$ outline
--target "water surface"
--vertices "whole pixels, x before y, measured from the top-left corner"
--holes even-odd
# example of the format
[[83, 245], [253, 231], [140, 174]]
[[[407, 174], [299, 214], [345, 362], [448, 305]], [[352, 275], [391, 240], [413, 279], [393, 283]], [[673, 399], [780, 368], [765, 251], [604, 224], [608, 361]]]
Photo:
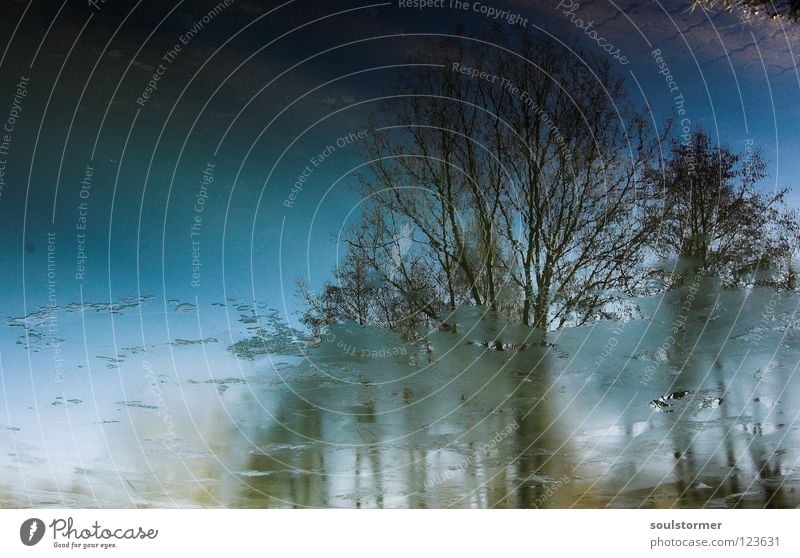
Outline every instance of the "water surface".
[[108, 306], [77, 305], [58, 310], [57, 342], [47, 321], [51, 314], [10, 318], [3, 334], [0, 412], [0, 506], [45, 507], [499, 507], [795, 507], [800, 505], [800, 420], [798, 296], [765, 289], [723, 289], [714, 280], [705, 280], [641, 301], [638, 318], [624, 323], [604, 322], [542, 335], [522, 327], [482, 317], [478, 308], [459, 311], [456, 332], [433, 332], [428, 349], [375, 330], [344, 326], [329, 331], [320, 347], [308, 347], [261, 306], [230, 300], [207, 306], [178, 301], [158, 304], [146, 297]]

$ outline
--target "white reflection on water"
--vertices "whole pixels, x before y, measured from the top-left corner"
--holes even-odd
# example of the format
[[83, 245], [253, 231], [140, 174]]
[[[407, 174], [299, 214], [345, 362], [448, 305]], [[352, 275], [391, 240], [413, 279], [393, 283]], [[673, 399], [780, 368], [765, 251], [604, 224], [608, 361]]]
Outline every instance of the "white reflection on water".
[[[328, 333], [328, 341], [303, 357], [250, 355], [251, 344], [238, 344], [236, 359], [228, 347], [252, 334], [256, 326], [245, 308], [235, 303], [198, 309], [200, 313], [147, 313], [148, 303], [112, 315], [102, 309], [61, 314], [64, 382], [53, 381], [53, 357], [45, 338], [37, 353], [4, 341], [0, 419], [0, 506], [463, 507], [751, 507], [800, 505], [797, 366], [800, 361], [795, 295], [775, 297], [770, 290], [725, 290], [708, 280], [701, 285], [688, 316], [680, 311], [686, 293], [678, 290], [640, 302], [646, 319], [620, 324], [606, 323], [549, 334], [546, 346], [524, 328], [479, 318], [476, 310], [461, 311], [457, 333], [432, 334], [429, 352], [389, 335], [343, 327]], [[297, 340], [282, 337], [261, 350], [291, 353]]]

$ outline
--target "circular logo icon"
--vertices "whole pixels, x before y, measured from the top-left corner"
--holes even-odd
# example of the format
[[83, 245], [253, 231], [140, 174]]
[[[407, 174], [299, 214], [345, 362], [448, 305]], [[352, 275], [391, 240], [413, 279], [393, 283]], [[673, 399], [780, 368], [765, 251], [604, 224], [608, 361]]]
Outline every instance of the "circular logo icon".
[[45, 533], [45, 525], [43, 521], [37, 518], [30, 518], [22, 523], [20, 530], [20, 538], [22, 543], [27, 546], [33, 546], [40, 542]]

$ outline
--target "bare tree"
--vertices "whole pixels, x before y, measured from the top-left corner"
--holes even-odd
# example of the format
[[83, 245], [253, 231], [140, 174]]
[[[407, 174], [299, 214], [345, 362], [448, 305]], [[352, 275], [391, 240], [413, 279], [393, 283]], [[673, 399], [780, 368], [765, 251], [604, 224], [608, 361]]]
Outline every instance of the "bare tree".
[[361, 178], [361, 193], [384, 212], [406, 218], [418, 231], [442, 280], [441, 289], [430, 290], [431, 307], [450, 307], [465, 302], [517, 314], [523, 323], [543, 328], [584, 322], [596, 316], [609, 301], [632, 287], [640, 276], [639, 259], [648, 237], [637, 208], [647, 195], [640, 180], [654, 146], [651, 132], [625, 99], [621, 79], [615, 76], [606, 61], [583, 52], [579, 59], [555, 43], [540, 38], [524, 40], [513, 52], [484, 43], [467, 49], [451, 43], [423, 59], [440, 67], [411, 70], [402, 85], [414, 93], [395, 98], [373, 121], [374, 134], [369, 145], [370, 172]]
[[663, 257], [676, 254], [695, 261], [698, 268], [708, 272], [726, 274], [789, 262], [797, 247], [798, 223], [795, 214], [786, 207], [784, 200], [788, 191], [784, 189], [770, 193], [758, 188], [765, 175], [766, 166], [759, 151], [755, 150], [748, 156], [735, 153], [725, 146], [713, 146], [707, 133], [698, 130], [687, 142], [673, 141], [670, 158], [658, 180], [663, 194], [663, 204], [653, 216], [653, 226], [658, 228], [656, 248]]
[[309, 306], [301, 320], [316, 336], [325, 327], [338, 322], [354, 322], [360, 325], [371, 325], [411, 334], [421, 326], [435, 320], [440, 313], [443, 304], [437, 294], [442, 292], [444, 286], [442, 274], [438, 261], [431, 261], [432, 255], [428, 249], [420, 250], [420, 243], [414, 236], [414, 228], [407, 222], [398, 222], [393, 215], [373, 206], [362, 214], [359, 222], [349, 228], [344, 240], [346, 252], [334, 271], [334, 281], [325, 284], [320, 293], [313, 293], [305, 282], [299, 282], [299, 295]]
[[499, 128], [499, 150], [510, 178], [505, 195], [513, 212], [504, 212], [503, 231], [517, 257], [512, 277], [523, 291], [522, 321], [540, 327], [561, 326], [568, 320], [578, 325], [598, 315], [606, 304], [635, 285], [645, 271], [639, 263], [650, 233], [640, 217], [652, 194], [645, 189], [641, 180], [659, 141], [624, 97], [622, 79], [614, 74], [606, 60], [581, 56], [586, 65], [565, 62], [563, 51], [551, 42], [525, 42], [518, 56], [505, 56], [500, 71], [515, 83], [520, 91], [495, 101], [499, 116], [510, 128]]

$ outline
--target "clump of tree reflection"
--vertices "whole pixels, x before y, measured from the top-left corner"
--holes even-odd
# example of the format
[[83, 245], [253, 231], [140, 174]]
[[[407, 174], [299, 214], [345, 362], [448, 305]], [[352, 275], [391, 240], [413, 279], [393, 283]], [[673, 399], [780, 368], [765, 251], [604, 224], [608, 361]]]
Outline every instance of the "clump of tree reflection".
[[[416, 64], [404, 73], [393, 95], [373, 114], [370, 138], [364, 151], [367, 170], [356, 186], [364, 198], [360, 219], [340, 238], [346, 250], [332, 280], [316, 292], [303, 282], [299, 292], [309, 305], [302, 321], [316, 332], [340, 321], [376, 325], [412, 336], [429, 327], [453, 327], [448, 317], [459, 306], [476, 305], [503, 319], [546, 330], [629, 316], [632, 296], [653, 290], [662, 260], [679, 257], [705, 273], [723, 276], [730, 285], [768, 281], [785, 289], [796, 286], [790, 259], [798, 244], [798, 220], [785, 204], [786, 189], [767, 193], [763, 184], [765, 165], [757, 149], [742, 155], [717, 144], [702, 130], [669, 141], [627, 96], [624, 81], [602, 56], [589, 52], [572, 52], [546, 38], [529, 36], [510, 50], [486, 42], [452, 41], [414, 60]], [[662, 279], [663, 288], [679, 283], [680, 273]]]
[[[797, 299], [793, 258], [800, 242], [797, 212], [786, 205], [787, 190], [766, 187], [766, 163], [755, 145], [737, 152], [701, 130], [673, 136], [669, 122], [660, 127], [628, 97], [623, 78], [597, 53], [572, 51], [545, 38], [531, 36], [508, 50], [489, 41], [445, 41], [412, 61], [386, 102], [375, 109], [363, 154], [366, 168], [354, 186], [364, 196], [359, 219], [339, 237], [346, 250], [330, 281], [317, 290], [302, 282], [299, 293], [309, 306], [302, 319], [316, 344], [332, 339], [360, 346], [382, 329], [405, 342], [421, 340], [419, 354], [412, 350], [393, 360], [348, 359], [347, 366], [362, 379], [403, 378], [403, 384], [384, 400], [371, 382], [362, 404], [374, 410], [376, 440], [364, 440], [372, 453], [356, 454], [355, 464], [400, 463], [415, 472], [407, 478], [380, 475], [381, 491], [407, 493], [412, 506], [788, 506], [798, 502], [784, 456], [789, 441], [762, 435], [785, 427], [778, 402], [769, 408], [760, 402], [796, 399], [786, 380], [796, 354], [761, 322], [781, 320], [784, 334], [790, 327], [789, 311]], [[488, 417], [493, 420], [481, 435], [499, 431], [511, 420], [518, 426], [491, 459], [459, 468], [481, 440], [442, 459], [442, 442], [431, 437], [430, 424], [447, 423], [460, 432]], [[405, 427], [420, 426], [408, 457], [378, 446], [393, 431], [381, 412], [401, 404]], [[665, 413], [650, 409], [647, 402], [679, 391], [688, 397]], [[644, 320], [623, 331], [619, 323], [644, 316], [637, 306], [655, 293], [661, 301]], [[457, 471], [454, 483], [429, 483], [444, 467]], [[751, 370], [761, 367], [781, 370], [767, 383]], [[417, 405], [418, 394], [434, 390], [443, 400]], [[450, 381], [463, 375], [481, 382], [466, 388]], [[737, 331], [753, 338], [748, 346], [737, 340]], [[599, 365], [596, 355], [612, 345]]]
[[769, 190], [764, 185], [766, 165], [758, 149], [743, 153], [735, 153], [725, 146], [713, 146], [708, 134], [701, 130], [688, 137], [672, 141], [670, 156], [659, 175], [652, 178], [662, 191], [661, 202], [654, 207], [650, 225], [654, 229], [653, 246], [655, 253], [664, 259], [677, 255], [695, 263], [695, 270], [720, 276], [730, 285], [765, 284], [794, 289], [797, 282], [791, 260], [798, 245], [798, 222], [796, 212], [788, 208], [785, 201], [789, 189]]

